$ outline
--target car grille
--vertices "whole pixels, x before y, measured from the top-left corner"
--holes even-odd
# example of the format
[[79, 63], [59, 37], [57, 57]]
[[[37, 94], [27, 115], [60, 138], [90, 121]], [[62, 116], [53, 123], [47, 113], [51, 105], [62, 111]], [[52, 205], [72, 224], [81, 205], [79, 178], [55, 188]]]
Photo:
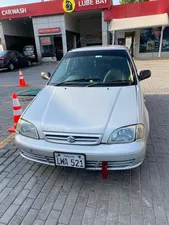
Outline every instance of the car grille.
[[[108, 161], [107, 163], [107, 167], [108, 169], [119, 168], [124, 168], [130, 166], [131, 166], [131, 165], [134, 161], [134, 159], [130, 159], [132, 160], [118, 161]], [[101, 170], [102, 166], [102, 162], [92, 161], [86, 161], [86, 167], [89, 169], [95, 168], [95, 166], [98, 170], [100, 168]]]
[[[21, 155], [26, 158], [30, 160], [32, 160], [36, 162], [42, 163], [50, 165], [55, 165], [54, 158], [55, 157], [50, 157], [36, 154], [32, 153], [28, 153], [23, 151], [20, 151]], [[108, 163], [107, 168], [108, 166], [108, 170], [110, 170], [114, 168], [124, 168], [132, 165], [135, 159], [130, 159], [132, 160], [118, 161], [110, 161], [106, 162]], [[101, 170], [102, 168], [102, 162], [94, 161], [86, 161], [86, 169], [93, 170]]]
[[50, 157], [36, 154], [32, 153], [28, 153], [23, 151], [20, 151], [21, 155], [24, 157], [34, 161], [47, 164], [51, 165], [55, 165], [54, 161], [54, 157]]
[[84, 134], [60, 133], [44, 132], [45, 137], [46, 141], [60, 144], [64, 144], [81, 145], [95, 145], [100, 144], [102, 136], [102, 135]]

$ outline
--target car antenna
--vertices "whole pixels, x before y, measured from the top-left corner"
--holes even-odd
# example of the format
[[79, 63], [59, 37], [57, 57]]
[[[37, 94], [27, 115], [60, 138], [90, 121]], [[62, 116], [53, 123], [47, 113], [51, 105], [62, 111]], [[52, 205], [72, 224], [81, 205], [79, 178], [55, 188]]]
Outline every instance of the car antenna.
[[83, 35], [76, 43], [72, 49], [71, 50], [75, 49], [77, 45], [84, 37]]

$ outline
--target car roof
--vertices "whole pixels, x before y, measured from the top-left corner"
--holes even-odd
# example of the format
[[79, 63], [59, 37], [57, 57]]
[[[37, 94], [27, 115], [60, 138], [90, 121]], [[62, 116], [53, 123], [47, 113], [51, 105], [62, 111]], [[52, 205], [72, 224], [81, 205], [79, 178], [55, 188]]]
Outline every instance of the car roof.
[[7, 50], [5, 51], [0, 51], [0, 53], [5, 55], [6, 54], [10, 51]]
[[124, 50], [128, 49], [124, 46], [112, 45], [104, 46], [100, 45], [102, 46], [94, 46], [82, 47], [70, 50], [69, 52], [77, 52], [88, 51], [107, 50]]
[[16, 50], [8, 50], [4, 51], [1, 51], [7, 53], [15, 51]]

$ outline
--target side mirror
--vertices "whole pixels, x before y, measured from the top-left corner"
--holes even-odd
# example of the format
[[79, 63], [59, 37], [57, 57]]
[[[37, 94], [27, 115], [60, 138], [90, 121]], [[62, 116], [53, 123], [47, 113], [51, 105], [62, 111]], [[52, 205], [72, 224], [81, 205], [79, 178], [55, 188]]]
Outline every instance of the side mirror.
[[41, 74], [41, 78], [45, 80], [49, 80], [51, 76], [52, 75], [48, 72], [42, 72]]
[[143, 80], [147, 79], [147, 78], [151, 77], [151, 71], [149, 70], [143, 70], [141, 71], [140, 72], [139, 77], [138, 77], [140, 81]]

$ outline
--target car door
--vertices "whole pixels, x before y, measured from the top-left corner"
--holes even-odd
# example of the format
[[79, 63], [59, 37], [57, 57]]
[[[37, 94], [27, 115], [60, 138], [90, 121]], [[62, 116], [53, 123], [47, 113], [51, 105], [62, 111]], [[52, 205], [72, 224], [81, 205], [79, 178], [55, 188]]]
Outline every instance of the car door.
[[14, 68], [18, 68], [19, 64], [19, 60], [15, 51], [10, 51], [9, 56], [8, 55], [10, 62], [16, 67]]
[[21, 68], [27, 66], [27, 58], [23, 56], [23, 54], [16, 51], [15, 53], [18, 60], [18, 66]]

